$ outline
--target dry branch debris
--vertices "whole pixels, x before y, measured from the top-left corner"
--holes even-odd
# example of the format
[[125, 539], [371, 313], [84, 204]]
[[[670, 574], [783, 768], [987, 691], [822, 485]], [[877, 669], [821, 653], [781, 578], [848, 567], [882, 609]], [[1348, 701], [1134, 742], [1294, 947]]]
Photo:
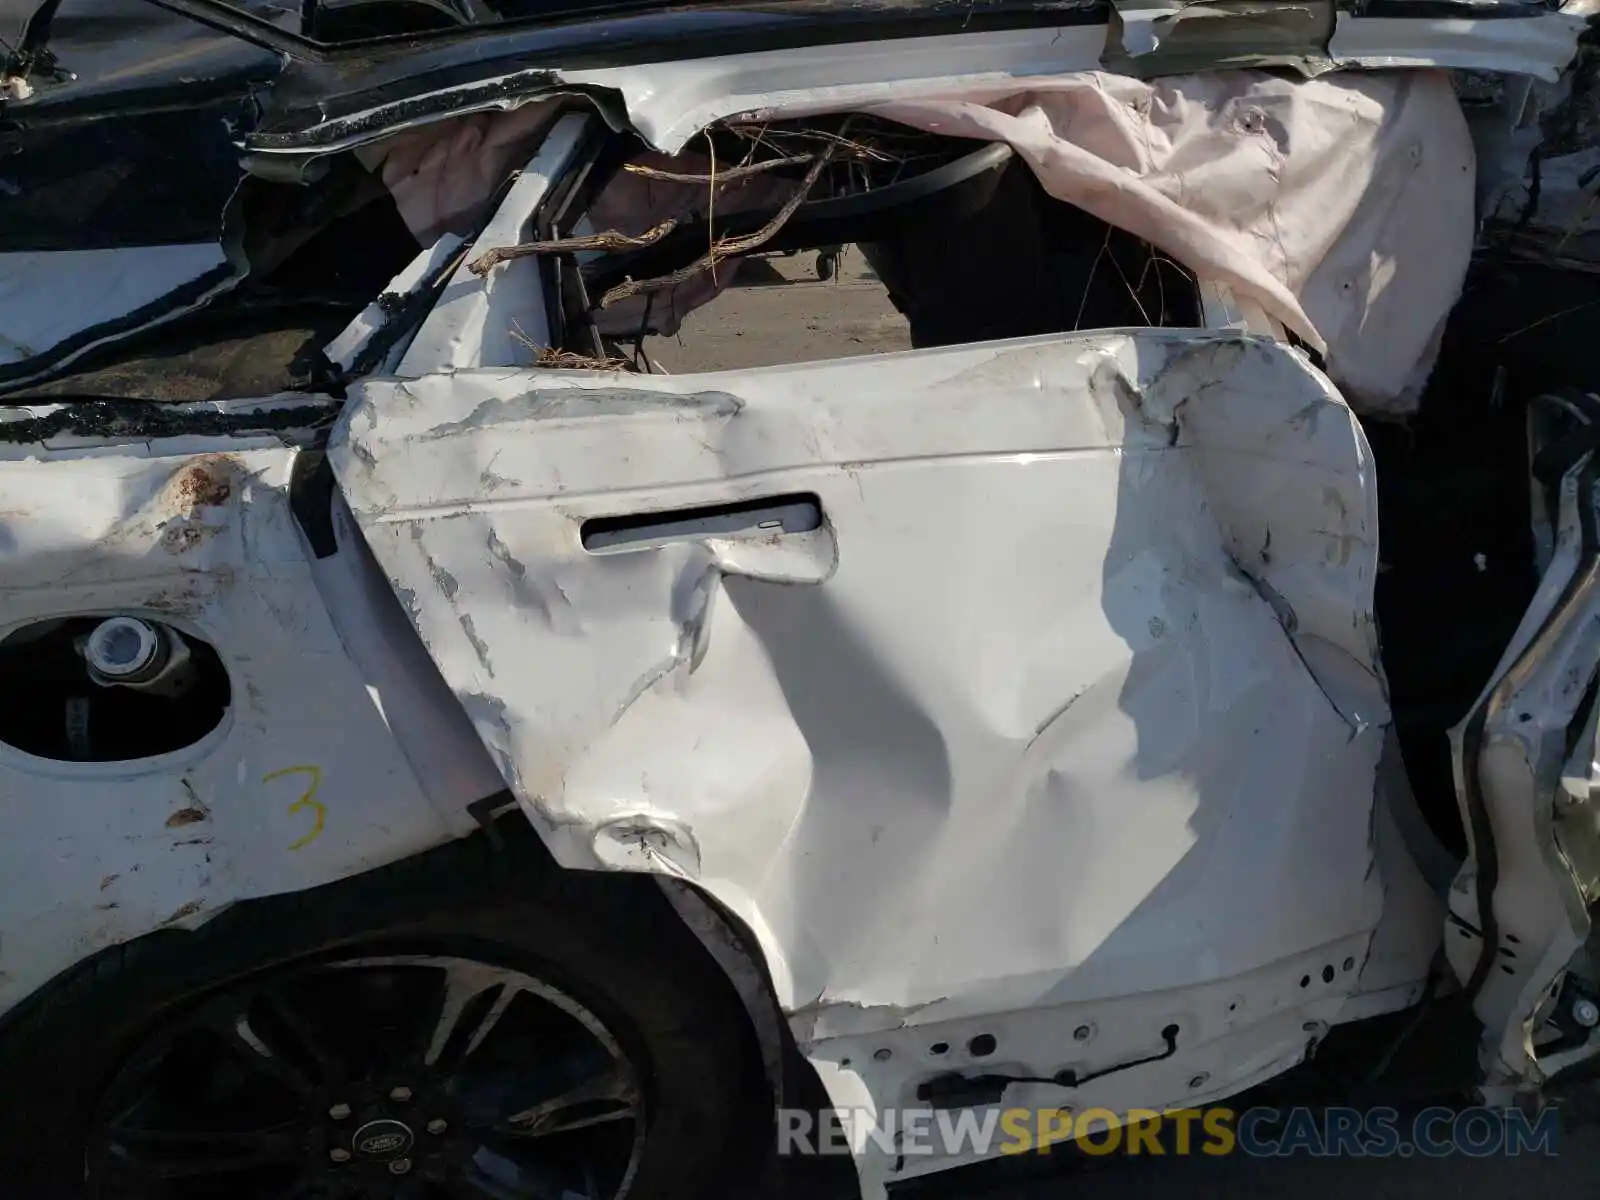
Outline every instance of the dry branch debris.
[[785, 204], [765, 225], [749, 234], [717, 239], [706, 254], [687, 266], [664, 276], [642, 280], [628, 280], [608, 290], [600, 299], [597, 307], [602, 308], [631, 296], [663, 290], [685, 282], [728, 258], [744, 254], [758, 248], [776, 235], [804, 200], [834, 155], [834, 147], [830, 145], [816, 156], [809, 171]]
[[596, 234], [530, 242], [512, 246], [490, 249], [469, 263], [468, 268], [474, 275], [483, 276], [498, 263], [532, 255], [567, 253], [588, 250], [601, 250], [613, 252], [648, 247], [672, 231], [679, 223], [674, 219], [668, 219], [639, 235], [627, 235], [613, 230]]
[[781, 167], [809, 163], [814, 158], [809, 153], [747, 163], [708, 174], [685, 173], [669, 171], [634, 163], [623, 164], [624, 170], [642, 177], [674, 182], [703, 183], [720, 185], [727, 184]]

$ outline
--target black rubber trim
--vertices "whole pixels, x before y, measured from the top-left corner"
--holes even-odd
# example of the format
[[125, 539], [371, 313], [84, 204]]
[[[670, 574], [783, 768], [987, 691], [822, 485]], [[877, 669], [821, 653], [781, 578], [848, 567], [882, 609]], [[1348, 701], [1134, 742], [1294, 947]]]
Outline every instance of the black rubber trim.
[[[551, 240], [568, 235], [577, 217], [582, 216], [598, 187], [587, 186], [593, 178], [609, 178], [619, 168], [629, 149], [637, 143], [631, 138], [619, 136], [598, 120], [590, 124], [568, 170], [556, 179], [535, 213], [531, 224], [536, 239]], [[558, 255], [537, 257], [549, 328], [542, 332], [552, 345], [597, 358], [605, 357], [605, 350], [592, 318], [588, 295], [574, 256]]]
[[257, 412], [219, 412], [211, 409], [120, 398], [52, 396], [34, 402], [62, 406], [45, 415], [0, 422], [0, 443], [31, 444], [62, 436], [121, 439], [145, 439], [182, 436], [225, 437], [319, 429], [333, 423], [339, 411], [333, 398], [308, 396], [306, 404]]
[[[610, 27], [589, 45], [615, 40], [614, 26], [683, 12], [748, 12], [758, 17], [793, 14], [796, 22], [814, 26], [848, 22], [858, 30], [854, 41], [884, 36], [883, 27], [920, 24], [927, 32], [1019, 27], [1029, 23], [1058, 23], [1064, 11], [1024, 1], [990, 0], [983, 8], [968, 0], [926, 4], [920, 13], [889, 2], [842, 3], [836, 8], [796, 0], [724, 0], [716, 4], [672, 2], [672, 0], [612, 0], [563, 8], [559, 4], [538, 16], [340, 42], [322, 42], [216, 0], [147, 0], [169, 10], [262, 47], [309, 63], [373, 60], [407, 52], [481, 40], [500, 39], [529, 31]], [[1104, 21], [1112, 7], [1108, 0], [1080, 0], [1077, 7]], [[768, 38], [774, 29], [763, 21]], [[941, 27], [927, 30], [932, 21]]]
[[334, 556], [339, 550], [332, 518], [332, 505], [336, 485], [333, 471], [324, 450], [305, 450], [298, 454], [291, 469], [288, 494], [291, 511], [318, 561]]

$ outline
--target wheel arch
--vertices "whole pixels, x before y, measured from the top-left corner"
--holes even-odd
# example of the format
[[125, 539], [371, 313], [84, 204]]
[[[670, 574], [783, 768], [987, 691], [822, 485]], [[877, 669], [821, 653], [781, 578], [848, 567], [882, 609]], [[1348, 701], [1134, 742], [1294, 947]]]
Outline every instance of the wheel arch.
[[[681, 993], [691, 985], [722, 1031], [745, 1010], [736, 985], [652, 878], [572, 871], [558, 867], [526, 821], [510, 815], [474, 834], [379, 868], [298, 892], [240, 901], [193, 928], [166, 927], [90, 954], [50, 979], [0, 1018], [0, 1075], [11, 1078], [70, 1080], [58, 1086], [66, 1100], [45, 1102], [44, 1111], [73, 1111], [79, 1118], [63, 1139], [87, 1129], [90, 1091], [111, 1076], [110, 1047], [131, 1044], [142, 1032], [198, 998], [311, 953], [356, 943], [382, 923], [447, 922], [459, 912], [486, 911], [501, 897], [528, 900], [544, 911], [573, 914], [573, 930], [556, 933], [576, 945], [600, 943], [589, 956], [607, 955], [614, 936], [617, 978], [640, 965], [675, 976], [664, 985]], [[719, 1033], [717, 1053], [729, 1045], [728, 1075], [739, 1079], [741, 1135], [746, 1112], [758, 1123], [770, 1110], [770, 1092], [755, 1031], [746, 1020], [729, 1042]], [[13, 1096], [14, 1105], [0, 1100], [0, 1151], [26, 1143], [29, 1124], [42, 1134], [47, 1118], [28, 1114], [33, 1105]], [[611, 980], [598, 984], [559, 958], [551, 958], [551, 980], [588, 1003], [598, 995], [603, 1007]], [[740, 1138], [754, 1156], [772, 1144], [771, 1137]], [[62, 1030], [93, 1029], [97, 1036], [77, 1039]]]

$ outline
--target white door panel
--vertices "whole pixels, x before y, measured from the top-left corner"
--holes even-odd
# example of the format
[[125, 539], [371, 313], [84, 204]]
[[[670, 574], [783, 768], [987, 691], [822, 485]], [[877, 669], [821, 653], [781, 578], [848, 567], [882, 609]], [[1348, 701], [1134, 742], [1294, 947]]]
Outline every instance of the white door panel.
[[[929, 1075], [968, 1066], [978, 1031], [998, 1038], [982, 1069], [1035, 1077], [1135, 1064], [1073, 1090], [1073, 1103], [1181, 1104], [1233, 1090], [1293, 1061], [1354, 992], [1386, 895], [1372, 846], [1374, 774], [1387, 720], [1371, 614], [1377, 526], [1370, 459], [1358, 426], [1328, 382], [1292, 350], [1253, 338], [1156, 332], [1087, 334], [700, 377], [487, 370], [362, 386], [329, 451], [358, 520], [432, 653], [560, 862], [575, 868], [648, 870], [693, 880], [755, 931], [803, 1049], [829, 1067], [836, 1097], [906, 1105]], [[1079, 1024], [1098, 1030], [1092, 1049], [1060, 1038]]]

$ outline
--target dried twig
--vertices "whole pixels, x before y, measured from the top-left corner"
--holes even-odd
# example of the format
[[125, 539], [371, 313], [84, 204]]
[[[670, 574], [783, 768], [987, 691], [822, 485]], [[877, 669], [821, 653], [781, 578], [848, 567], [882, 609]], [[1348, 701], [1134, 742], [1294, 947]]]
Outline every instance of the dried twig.
[[663, 290], [680, 284], [709, 269], [727, 258], [747, 253], [759, 247], [776, 235], [805, 199], [832, 158], [835, 148], [831, 145], [815, 158], [809, 171], [785, 204], [765, 225], [747, 235], [718, 239], [702, 257], [689, 265], [665, 276], [643, 280], [628, 280], [611, 288], [600, 299], [597, 307], [602, 308], [635, 295]]
[[1545, 315], [1530, 323], [1508, 333], [1497, 339], [1497, 342], [1503, 344], [1546, 324], [1572, 315], [1593, 306], [1600, 301], [1589, 300]]
[[667, 219], [639, 235], [628, 235], [612, 230], [596, 234], [531, 242], [512, 246], [490, 249], [467, 264], [470, 272], [481, 277], [499, 263], [528, 256], [598, 250], [617, 252], [651, 246], [671, 232], [678, 224], [677, 219]]
[[542, 347], [535, 357], [533, 366], [546, 369], [570, 369], [608, 371], [620, 370], [629, 367], [627, 358], [615, 357], [599, 358], [556, 349], [552, 347]]
[[[770, 125], [730, 124], [723, 127], [734, 135], [759, 140], [769, 138], [774, 149], [780, 148], [779, 143], [783, 141], [802, 143], [823, 143], [843, 152], [843, 157], [882, 162], [897, 161], [903, 156], [861, 138], [819, 129], [773, 129]], [[870, 135], [877, 141], [900, 140], [873, 129]], [[904, 139], [914, 143], [925, 140], [925, 135], [907, 130], [910, 136]]]
[[[708, 255], [715, 248], [715, 210], [716, 190], [718, 185], [717, 174], [716, 146], [713, 138], [707, 136], [705, 140], [707, 144], [711, 177], [707, 189], [707, 221]], [[715, 261], [713, 257], [711, 265], [712, 283], [716, 283]]]
[[597, 357], [585, 355], [542, 344], [527, 334], [514, 320], [510, 333], [513, 339], [535, 352], [532, 366], [548, 369], [618, 370], [628, 367], [627, 359], [612, 357]]
[[625, 171], [647, 178], [674, 182], [727, 184], [778, 168], [812, 162], [814, 155], [803, 154], [755, 162], [718, 171], [714, 174], [699, 174], [668, 171], [633, 163], [624, 164]]
[[1138, 310], [1146, 327], [1154, 325], [1139, 295], [1139, 291], [1128, 278], [1117, 258], [1115, 250], [1109, 252], [1108, 256], [1118, 276]]
[[1166, 321], [1168, 310], [1165, 292], [1165, 273], [1162, 269], [1163, 264], [1175, 271], [1183, 278], [1193, 279], [1192, 271], [1169, 256], [1162, 253], [1152, 244], [1146, 243], [1145, 248], [1148, 253], [1136, 288], [1142, 289], [1151, 271], [1155, 270], [1158, 287], [1159, 320]]
[[1112, 233], [1112, 227], [1107, 225], [1105, 236], [1094, 260], [1084, 286], [1079, 308], [1074, 320], [1072, 330], [1080, 330], [1089, 300], [1092, 287], [1101, 261], [1109, 252]]

